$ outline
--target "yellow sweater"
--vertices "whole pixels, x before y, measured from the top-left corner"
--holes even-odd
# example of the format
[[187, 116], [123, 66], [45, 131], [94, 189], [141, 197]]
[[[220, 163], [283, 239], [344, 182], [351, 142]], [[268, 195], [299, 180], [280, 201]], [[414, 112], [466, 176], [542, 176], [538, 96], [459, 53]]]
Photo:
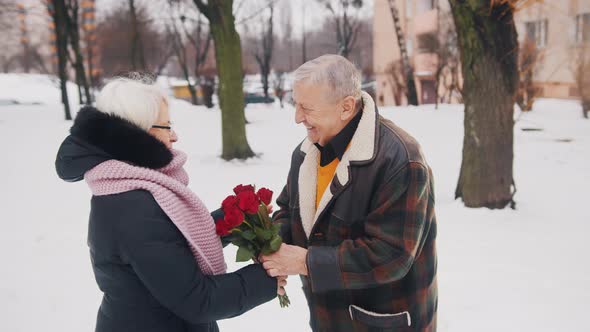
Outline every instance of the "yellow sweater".
[[335, 158], [330, 164], [324, 166], [320, 166], [318, 161], [317, 185], [316, 190], [316, 209], [318, 208], [319, 204], [324, 193], [330, 184], [334, 176], [337, 167], [339, 163], [339, 159]]

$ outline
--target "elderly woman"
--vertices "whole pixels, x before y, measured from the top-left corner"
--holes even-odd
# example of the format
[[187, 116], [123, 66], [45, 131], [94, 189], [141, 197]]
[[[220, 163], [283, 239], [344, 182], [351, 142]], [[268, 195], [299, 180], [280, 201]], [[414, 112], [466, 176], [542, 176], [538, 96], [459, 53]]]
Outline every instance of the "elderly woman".
[[261, 265], [253, 264], [232, 273], [226, 273], [221, 242], [215, 233], [214, 221], [200, 199], [187, 188], [188, 177], [183, 168], [187, 156], [183, 153], [172, 149], [172, 144], [179, 139], [171, 127], [167, 98], [157, 87], [137, 80], [117, 78], [106, 85], [97, 97], [96, 108], [86, 107], [79, 112], [67, 138], [63, 142], [57, 155], [56, 166], [58, 176], [67, 181], [86, 180], [92, 192], [88, 240], [94, 274], [99, 287], [104, 294], [97, 318], [96, 331], [168, 331], [218, 331], [216, 320], [236, 316], [272, 299], [284, 291], [285, 280], [268, 277]]

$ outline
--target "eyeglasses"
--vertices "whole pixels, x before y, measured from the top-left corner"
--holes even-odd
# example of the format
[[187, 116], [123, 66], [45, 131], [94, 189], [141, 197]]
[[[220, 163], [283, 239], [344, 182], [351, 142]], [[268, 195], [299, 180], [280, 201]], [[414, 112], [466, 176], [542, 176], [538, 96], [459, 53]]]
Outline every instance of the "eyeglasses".
[[153, 125], [152, 128], [164, 129], [171, 130], [172, 130], [172, 127], [170, 126], [157, 125]]

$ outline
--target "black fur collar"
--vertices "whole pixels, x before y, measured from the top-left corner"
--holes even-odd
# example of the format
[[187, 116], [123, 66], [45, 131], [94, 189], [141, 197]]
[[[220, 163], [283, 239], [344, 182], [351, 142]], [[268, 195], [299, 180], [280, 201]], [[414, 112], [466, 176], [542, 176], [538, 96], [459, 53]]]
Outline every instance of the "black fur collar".
[[155, 169], [163, 167], [170, 163], [173, 158], [172, 153], [163, 143], [136, 125], [122, 118], [100, 112], [92, 106], [86, 106], [79, 111], [70, 132], [75, 137], [83, 140], [97, 147], [107, 153], [115, 159], [132, 163], [138, 166]]

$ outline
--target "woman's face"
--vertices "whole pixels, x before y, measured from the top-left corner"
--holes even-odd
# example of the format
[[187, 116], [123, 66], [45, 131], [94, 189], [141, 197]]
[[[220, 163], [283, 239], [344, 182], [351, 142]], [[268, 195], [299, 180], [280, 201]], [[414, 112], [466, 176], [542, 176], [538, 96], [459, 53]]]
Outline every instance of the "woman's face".
[[169, 127], [170, 129], [164, 128], [153, 127], [147, 132], [165, 144], [167, 148], [172, 149], [172, 144], [176, 142], [178, 138], [175, 132], [171, 127], [170, 114], [169, 113], [168, 106], [166, 102], [162, 102], [161, 107], [158, 118], [154, 126]]

